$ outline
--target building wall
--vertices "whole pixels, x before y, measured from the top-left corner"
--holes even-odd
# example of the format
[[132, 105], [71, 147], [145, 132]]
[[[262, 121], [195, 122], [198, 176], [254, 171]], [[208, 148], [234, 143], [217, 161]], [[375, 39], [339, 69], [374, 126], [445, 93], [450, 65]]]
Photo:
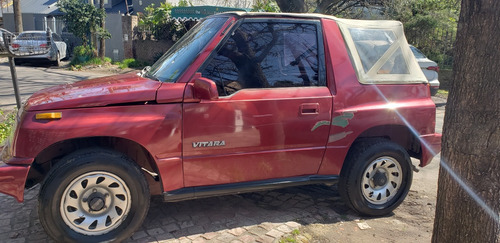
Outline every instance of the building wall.
[[[52, 31], [61, 34], [64, 25], [62, 20], [54, 20], [56, 18], [48, 17], [44, 14], [22, 13], [23, 29], [24, 31], [35, 30], [45, 30], [45, 26], [49, 27]], [[4, 13], [4, 28], [14, 33], [15, 28], [14, 17], [13, 13]]]
[[134, 14], [138, 15], [136, 14], [139, 12], [143, 13], [145, 8], [152, 4], [155, 4], [155, 6], [160, 6], [161, 3], [165, 3], [167, 2], [176, 5], [178, 2], [178, 0], [132, 0], [133, 7], [134, 11]]
[[14, 32], [15, 28], [14, 21], [14, 17], [13, 13], [3, 13], [3, 28], [11, 32]]
[[161, 40], [159, 41], [147, 40], [133, 39], [134, 58], [137, 60], [144, 61], [151, 64], [164, 54], [174, 43], [170, 40]]
[[[117, 13], [108, 13], [105, 22], [106, 29], [108, 30], [111, 35], [111, 38], [105, 41], [106, 45], [105, 55], [110, 58], [114, 61], [122, 61], [124, 58], [124, 47], [123, 45], [124, 37], [122, 29], [122, 15]], [[127, 37], [130, 38], [132, 37]]]

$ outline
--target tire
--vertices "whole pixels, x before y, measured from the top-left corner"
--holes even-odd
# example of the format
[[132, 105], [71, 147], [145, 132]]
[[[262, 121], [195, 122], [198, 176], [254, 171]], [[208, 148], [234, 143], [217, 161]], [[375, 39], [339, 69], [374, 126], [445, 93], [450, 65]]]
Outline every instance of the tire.
[[347, 157], [341, 172], [339, 183], [339, 193], [347, 205], [359, 214], [367, 216], [380, 216], [388, 214], [400, 205], [407, 195], [412, 183], [412, 177], [411, 160], [406, 150], [399, 145], [384, 139], [375, 139], [354, 144]]
[[148, 211], [150, 202], [150, 195], [148, 185], [144, 176], [139, 167], [125, 155], [109, 150], [95, 148], [82, 150], [68, 155], [52, 168], [42, 185], [39, 193], [38, 208], [39, 218], [41, 223], [48, 235], [58, 242], [120, 242], [130, 237], [142, 223]]
[[438, 90], [439, 89], [430, 88], [430, 92], [431, 96], [435, 96], [437, 94]]
[[61, 63], [60, 55], [59, 50], [56, 55], [56, 59], [57, 60], [53, 61], [53, 65], [57, 67], [58, 67], [62, 64]]

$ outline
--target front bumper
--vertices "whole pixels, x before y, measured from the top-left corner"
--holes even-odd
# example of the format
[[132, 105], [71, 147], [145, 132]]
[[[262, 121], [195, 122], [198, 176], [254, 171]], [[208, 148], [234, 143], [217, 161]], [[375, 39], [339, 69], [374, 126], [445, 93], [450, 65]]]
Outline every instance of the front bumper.
[[[25, 184], [30, 167], [30, 163], [22, 165], [10, 165], [0, 161], [0, 193], [3, 193], [12, 196], [17, 199], [18, 202], [23, 202], [24, 198], [24, 192]], [[29, 160], [33, 161], [33, 159], [26, 159], [26, 162], [29, 162]], [[19, 159], [16, 159], [16, 162], [19, 162]]]
[[429, 164], [433, 157], [438, 154], [441, 150], [441, 140], [442, 134], [436, 133], [432, 134], [431, 134], [420, 136], [421, 148], [421, 158], [419, 166], [423, 167]]

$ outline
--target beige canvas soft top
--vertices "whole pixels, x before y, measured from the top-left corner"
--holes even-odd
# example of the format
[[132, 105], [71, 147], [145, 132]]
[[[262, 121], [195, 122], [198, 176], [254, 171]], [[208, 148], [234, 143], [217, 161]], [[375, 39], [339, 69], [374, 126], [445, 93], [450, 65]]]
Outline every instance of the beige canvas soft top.
[[355, 69], [360, 82], [366, 84], [381, 83], [389, 84], [420, 83], [424, 83], [428, 82], [420, 68], [410, 49], [404, 34], [402, 25], [399, 21], [377, 20], [352, 20], [335, 18], [342, 32]]

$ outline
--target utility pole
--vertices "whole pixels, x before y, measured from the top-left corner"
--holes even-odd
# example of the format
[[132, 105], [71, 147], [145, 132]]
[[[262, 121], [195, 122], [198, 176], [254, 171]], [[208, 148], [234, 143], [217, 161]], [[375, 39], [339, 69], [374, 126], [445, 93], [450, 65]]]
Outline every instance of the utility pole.
[[19, 33], [23, 32], [22, 14], [21, 11], [20, 0], [13, 0], [14, 19], [15, 23], [15, 32]]
[[[100, 40], [99, 57], [103, 60], [104, 60], [105, 54], [105, 40], [102, 35], [100, 38]], [[105, 29], [105, 19], [106, 17], [103, 18], [101, 22], [101, 31], [104, 31]], [[100, 9], [104, 10], [104, 0], [100, 0]]]

